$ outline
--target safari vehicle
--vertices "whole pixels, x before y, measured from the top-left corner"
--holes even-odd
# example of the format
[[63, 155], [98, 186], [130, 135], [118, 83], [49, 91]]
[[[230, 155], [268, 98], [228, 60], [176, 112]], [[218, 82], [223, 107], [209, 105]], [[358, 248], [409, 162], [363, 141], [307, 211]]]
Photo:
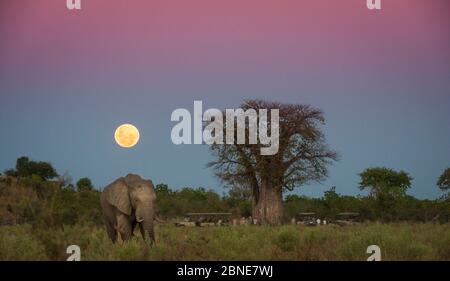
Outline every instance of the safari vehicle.
[[182, 222], [176, 222], [175, 225], [178, 226], [219, 226], [229, 224], [231, 213], [186, 213], [184, 219]]
[[299, 212], [296, 218], [296, 223], [308, 226], [315, 226], [317, 225], [315, 217], [316, 214], [313, 212], [301, 212], [300, 214]]
[[353, 225], [359, 223], [359, 216], [360, 214], [356, 212], [343, 212], [337, 214], [337, 218], [334, 222], [334, 224], [341, 226]]

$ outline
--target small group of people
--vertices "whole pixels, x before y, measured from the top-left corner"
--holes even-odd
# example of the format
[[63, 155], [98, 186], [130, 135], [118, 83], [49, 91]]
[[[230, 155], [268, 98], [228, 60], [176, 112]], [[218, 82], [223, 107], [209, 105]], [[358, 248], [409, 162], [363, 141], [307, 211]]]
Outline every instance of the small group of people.
[[297, 221], [295, 217], [294, 216], [291, 220], [291, 224], [300, 224], [317, 225], [327, 225], [327, 221], [325, 218], [322, 220], [319, 218], [310, 218], [302, 220]]
[[259, 224], [259, 221], [256, 219], [252, 218], [252, 216], [250, 216], [246, 218], [245, 217], [241, 217], [240, 219], [235, 218], [231, 220], [231, 224], [234, 225], [255, 225]]
[[321, 221], [318, 217], [318, 219], [316, 219], [316, 224], [318, 225], [322, 225], [320, 224], [325, 225], [327, 224], [327, 222], [325, 218]]

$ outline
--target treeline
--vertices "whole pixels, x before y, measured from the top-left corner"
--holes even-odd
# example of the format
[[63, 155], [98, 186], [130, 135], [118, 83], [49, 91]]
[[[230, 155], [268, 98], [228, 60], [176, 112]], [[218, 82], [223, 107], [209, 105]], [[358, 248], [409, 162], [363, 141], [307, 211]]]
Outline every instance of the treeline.
[[[50, 163], [30, 161], [27, 157], [20, 157], [17, 162], [16, 169], [10, 169], [0, 179], [0, 225], [28, 223], [48, 227], [59, 227], [76, 224], [102, 224], [101, 208], [99, 203], [100, 193], [92, 184], [88, 178], [81, 178], [73, 185], [69, 175], [59, 176]], [[360, 190], [370, 186], [370, 194], [366, 196], [351, 196], [338, 194], [334, 187], [324, 193], [321, 198], [312, 198], [290, 194], [284, 198], [284, 222], [288, 222], [302, 212], [315, 212], [317, 217], [333, 220], [339, 212], [359, 212], [359, 220], [382, 221], [386, 222], [399, 221], [425, 221], [447, 222], [450, 215], [450, 201], [447, 195], [435, 200], [421, 200], [405, 194], [406, 188], [410, 186], [411, 179], [407, 174], [384, 168], [371, 168], [361, 173]], [[231, 212], [235, 218], [248, 217], [252, 214], [251, 192], [243, 188], [235, 187], [228, 189], [226, 194], [220, 195], [213, 191], [201, 187], [197, 188], [186, 187], [175, 191], [165, 184], [159, 184], [155, 187], [157, 195], [157, 214], [164, 219], [179, 218], [190, 212]], [[440, 189], [447, 190], [449, 182], [446, 177], [439, 178]]]
[[[338, 194], [333, 187], [320, 198], [313, 198], [295, 195], [288, 195], [284, 200], [284, 223], [288, 222], [294, 217], [299, 219], [299, 213], [308, 212], [314, 212], [317, 218], [336, 219], [336, 215], [342, 212], [356, 212], [360, 214], [358, 219], [365, 221], [381, 221], [385, 222], [408, 221], [427, 222], [431, 221], [446, 222], [450, 219], [450, 201], [445, 199], [427, 200], [421, 200], [407, 195], [386, 203], [381, 203], [376, 198], [369, 196], [351, 196]], [[184, 188], [178, 191], [173, 191], [164, 184], [159, 184], [157, 188], [157, 205], [161, 216], [168, 218], [184, 215], [189, 212], [231, 212], [234, 217], [247, 217], [251, 215], [251, 200], [234, 189], [229, 190], [228, 195], [220, 196], [213, 191], [202, 188]]]
[[82, 184], [78, 186], [68, 185], [63, 185], [58, 181], [45, 180], [35, 175], [23, 178], [7, 177], [2, 177], [0, 181], [0, 225], [9, 225], [27, 223], [35, 226], [52, 227], [60, 227], [81, 223], [101, 224], [102, 222], [100, 205], [99, 204], [100, 192], [94, 189], [87, 189], [82, 185], [83, 181], [78, 182]]
[[295, 195], [288, 195], [285, 199], [284, 205], [285, 211], [285, 219], [295, 216], [302, 212], [315, 212], [317, 217], [332, 220], [337, 218], [336, 215], [342, 212], [355, 212], [359, 213], [359, 220], [366, 221], [395, 222], [402, 221], [431, 222], [429, 221], [444, 222], [450, 221], [450, 201], [445, 199], [428, 200], [428, 199], [423, 200], [407, 195], [393, 200], [387, 204], [382, 204], [375, 198], [371, 196], [351, 196], [338, 194], [333, 187], [329, 190], [324, 192], [324, 195], [320, 198], [311, 198]]
[[[84, 224], [102, 225], [101, 211], [99, 203], [100, 192], [94, 189], [87, 188], [79, 184], [74, 186], [70, 185], [62, 186], [57, 181], [43, 181], [35, 177], [27, 178], [9, 178], [0, 180], [0, 224], [17, 224], [26, 223], [48, 227], [63, 227], [63, 225]], [[360, 220], [391, 222], [404, 221], [429, 222], [429, 221], [444, 222], [448, 221], [450, 213], [450, 202], [446, 200], [420, 200], [411, 196], [402, 197], [394, 202], [388, 207], [380, 208], [380, 204], [374, 197], [357, 197], [338, 194], [333, 187], [320, 198], [310, 198], [305, 196], [287, 195], [284, 201], [284, 222], [288, 222], [302, 212], [315, 212], [317, 217], [331, 220], [335, 219], [337, 214], [343, 212], [358, 212]], [[157, 196], [157, 211], [160, 217], [164, 219], [180, 218], [190, 212], [231, 212], [235, 218], [251, 216], [251, 202], [249, 198], [237, 196], [235, 190], [230, 190], [228, 194], [222, 196], [211, 190], [207, 190], [201, 187], [195, 188], [186, 187], [176, 191], [171, 189], [165, 184], [158, 184], [156, 188]]]
[[236, 196], [230, 191], [228, 195], [222, 196], [212, 190], [207, 190], [202, 187], [195, 188], [185, 187], [177, 191], [172, 190], [165, 184], [159, 184], [156, 186], [157, 202], [157, 211], [161, 217], [166, 218], [180, 217], [190, 212], [230, 212], [236, 217], [247, 217], [251, 215], [251, 201], [247, 198]]

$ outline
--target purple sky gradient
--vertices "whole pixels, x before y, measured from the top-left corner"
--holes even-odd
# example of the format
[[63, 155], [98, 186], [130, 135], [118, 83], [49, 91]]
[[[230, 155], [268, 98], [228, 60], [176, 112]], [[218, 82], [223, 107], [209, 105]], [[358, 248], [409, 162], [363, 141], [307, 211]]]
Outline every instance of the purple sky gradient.
[[[67, 169], [75, 179], [85, 176], [92, 178], [97, 186], [102, 186], [128, 172], [136, 172], [157, 182], [164, 182], [176, 189], [186, 186], [206, 186], [222, 192], [222, 188], [206, 165], [211, 157], [207, 146], [175, 146], [170, 141], [171, 111], [182, 106], [192, 110], [194, 99], [202, 99], [205, 107], [237, 107], [243, 99], [254, 98], [296, 103], [307, 103], [325, 110], [327, 122], [324, 128], [330, 145], [341, 154], [341, 160], [333, 165], [329, 178], [324, 184], [312, 184], [295, 191], [301, 194], [318, 196], [334, 184], [339, 193], [357, 194], [358, 173], [370, 166], [385, 166], [410, 172], [414, 179], [411, 194], [423, 198], [435, 198], [441, 195], [435, 184], [440, 173], [450, 165], [450, 2], [446, 0], [383, 0], [382, 11], [368, 11], [363, 0], [214, 0], [163, 0], [157, 1], [83, 0], [83, 11], [69, 11], [62, 0], [3, 0], [0, 4], [0, 128], [3, 133], [0, 143], [0, 170], [12, 167], [17, 157], [27, 155], [38, 160], [51, 161], [62, 174]], [[134, 149], [125, 150], [118, 147], [112, 137], [116, 126], [126, 122], [134, 123], [141, 131], [141, 141]]]

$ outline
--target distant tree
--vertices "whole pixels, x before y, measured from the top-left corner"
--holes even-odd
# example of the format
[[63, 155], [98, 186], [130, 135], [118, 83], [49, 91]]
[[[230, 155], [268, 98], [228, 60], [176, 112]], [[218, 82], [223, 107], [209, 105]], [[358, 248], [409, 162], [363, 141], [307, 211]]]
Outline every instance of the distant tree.
[[43, 180], [47, 180], [52, 179], [58, 176], [56, 171], [50, 163], [44, 162], [40, 162], [30, 161], [28, 157], [24, 156], [18, 158], [16, 162], [16, 168], [15, 172], [18, 177], [29, 177], [33, 175], [39, 175]]
[[437, 185], [441, 190], [445, 191], [449, 189], [450, 189], [450, 168], [447, 168], [441, 175], [438, 180]]
[[19, 177], [27, 177], [31, 176], [32, 173], [30, 169], [31, 167], [30, 162], [28, 157], [24, 156], [22, 156], [16, 160], [16, 170]]
[[35, 174], [40, 176], [42, 179], [47, 180], [54, 179], [52, 178], [58, 177], [58, 174], [51, 164], [46, 162], [37, 162], [31, 161], [30, 164], [30, 168], [31, 174]]
[[339, 198], [340, 196], [341, 195], [336, 192], [336, 187], [334, 186], [329, 189], [330, 190], [324, 191], [324, 200], [327, 201], [333, 201]]
[[156, 200], [156, 213], [160, 216], [174, 216], [178, 215], [180, 210], [176, 208], [181, 208], [180, 203], [179, 205], [175, 197], [176, 192], [172, 191], [167, 184], [160, 183], [155, 186]]
[[173, 191], [169, 188], [167, 184], [157, 184], [155, 188], [155, 191], [157, 195], [157, 198], [161, 196], [169, 196], [173, 194]]
[[[283, 192], [305, 184], [311, 181], [321, 181], [326, 178], [328, 171], [327, 167], [332, 161], [337, 159], [337, 154], [328, 147], [321, 126], [325, 121], [322, 111], [308, 105], [286, 104], [256, 100], [250, 100], [245, 102], [240, 106], [244, 111], [253, 112], [263, 109], [279, 109], [279, 146], [278, 153], [274, 155], [261, 155], [262, 144], [213, 144], [211, 148], [217, 159], [208, 165], [214, 167], [217, 176], [223, 181], [231, 185], [239, 185], [250, 189], [252, 194], [252, 216], [260, 222], [272, 224], [279, 224], [283, 215], [283, 209], [282, 196]], [[269, 117], [267, 127], [271, 128], [271, 121]], [[237, 126], [233, 126], [236, 138]]]
[[82, 178], [81, 178], [77, 181], [76, 186], [78, 191], [89, 191], [94, 189], [93, 185], [90, 179], [86, 177]]
[[370, 195], [374, 197], [380, 204], [383, 210], [390, 206], [393, 201], [406, 195], [406, 191], [411, 185], [412, 178], [406, 172], [402, 171], [398, 172], [388, 168], [382, 167], [378, 167], [374, 168], [369, 168], [359, 174], [361, 178], [359, 185], [360, 190], [370, 189]]

